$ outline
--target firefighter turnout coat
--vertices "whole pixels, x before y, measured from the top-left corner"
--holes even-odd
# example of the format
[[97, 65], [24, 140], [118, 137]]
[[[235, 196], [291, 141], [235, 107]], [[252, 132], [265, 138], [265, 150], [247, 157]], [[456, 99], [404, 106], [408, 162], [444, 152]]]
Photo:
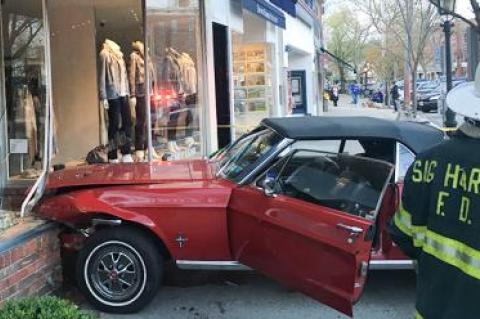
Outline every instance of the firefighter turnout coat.
[[416, 310], [416, 318], [433, 319], [480, 319], [480, 139], [469, 138], [461, 132], [451, 139], [418, 156], [408, 172], [405, 181], [401, 204], [392, 221], [390, 232], [393, 239], [408, 256], [418, 261], [418, 272]]

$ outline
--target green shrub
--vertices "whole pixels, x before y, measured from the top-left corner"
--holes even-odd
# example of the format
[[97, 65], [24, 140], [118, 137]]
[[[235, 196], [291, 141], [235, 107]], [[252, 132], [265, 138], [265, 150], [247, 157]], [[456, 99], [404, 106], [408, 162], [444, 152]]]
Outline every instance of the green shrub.
[[0, 319], [93, 319], [93, 316], [84, 313], [79, 310], [78, 307], [69, 301], [50, 296], [45, 297], [31, 298], [7, 301], [0, 310]]

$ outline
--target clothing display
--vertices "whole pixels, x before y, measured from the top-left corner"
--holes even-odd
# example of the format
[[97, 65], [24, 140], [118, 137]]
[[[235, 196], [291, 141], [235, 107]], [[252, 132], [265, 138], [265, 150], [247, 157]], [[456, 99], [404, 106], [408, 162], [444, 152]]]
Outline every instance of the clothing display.
[[146, 121], [147, 117], [146, 116], [146, 100], [145, 96], [137, 96], [135, 110], [136, 114], [135, 135], [135, 150], [138, 151], [147, 150], [148, 147], [146, 139], [146, 133], [147, 128]]
[[170, 47], [164, 50], [165, 56], [155, 58], [158, 71], [155, 81], [155, 88], [157, 101], [151, 104], [154, 105], [152, 112], [154, 116], [153, 126], [154, 138], [160, 144], [167, 143], [167, 150], [177, 155], [186, 150], [178, 146], [177, 142], [182, 142], [186, 145], [188, 150], [195, 142], [193, 136], [194, 132], [193, 125], [195, 120], [194, 115], [195, 109], [197, 105], [197, 73], [194, 62], [188, 53], [180, 52]]
[[112, 41], [107, 39], [104, 43], [100, 55], [100, 63], [99, 96], [101, 100], [108, 100], [129, 95], [129, 86], [126, 65], [119, 45]]
[[108, 117], [109, 121], [108, 128], [109, 150], [108, 155], [108, 160], [114, 160], [118, 158], [118, 149], [121, 145], [121, 154], [126, 155], [131, 154], [132, 134], [132, 122], [131, 111], [127, 96], [114, 99], [109, 99], [108, 102], [109, 107], [108, 110]]
[[133, 126], [130, 105], [128, 99], [129, 93], [129, 85], [126, 65], [119, 45], [112, 41], [107, 39], [103, 44], [100, 54], [100, 69], [99, 94], [100, 98], [108, 108], [108, 137], [109, 145], [108, 160], [116, 160], [118, 157], [118, 149], [121, 145], [121, 154], [126, 155], [131, 154], [132, 134], [132, 130]]
[[157, 82], [162, 89], [172, 89], [178, 93], [193, 94], [197, 92], [197, 74], [194, 61], [186, 52], [180, 53], [172, 48], [167, 48], [165, 51], [165, 55], [160, 63], [161, 69], [159, 73], [160, 77]]
[[[145, 58], [144, 45], [141, 41], [136, 41], [132, 43], [133, 51], [130, 56], [129, 73], [130, 96], [135, 97], [144, 96], [146, 91], [145, 84], [146, 80], [145, 71]], [[149, 78], [153, 80], [155, 72], [154, 69], [153, 64], [149, 58], [148, 68], [149, 74]]]
[[[144, 44], [140, 41], [136, 41], [132, 43], [133, 52], [130, 54], [129, 73], [130, 96], [135, 98], [135, 116], [136, 120], [135, 127], [135, 151], [145, 151], [148, 147], [146, 141], [146, 132], [147, 128], [146, 121], [146, 103], [147, 101], [145, 95], [146, 88], [145, 59], [145, 53]], [[149, 78], [152, 82], [151, 88], [153, 93], [153, 82], [155, 75], [153, 64], [148, 58], [149, 61], [148, 66]]]

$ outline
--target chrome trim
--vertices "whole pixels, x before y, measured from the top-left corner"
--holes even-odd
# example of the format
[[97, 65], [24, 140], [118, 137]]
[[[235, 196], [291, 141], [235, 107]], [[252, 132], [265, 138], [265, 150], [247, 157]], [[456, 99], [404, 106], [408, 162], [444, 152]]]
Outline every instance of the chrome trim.
[[95, 218], [93, 219], [92, 220], [92, 225], [94, 226], [101, 225], [114, 226], [118, 226], [122, 224], [122, 220], [118, 219], [103, 219]]
[[413, 270], [415, 267], [415, 262], [412, 260], [372, 260], [369, 265], [369, 269], [372, 270]]
[[239, 185], [243, 185], [247, 184], [248, 180], [249, 180], [265, 168], [269, 162], [279, 154], [291, 144], [295, 141], [293, 140], [288, 138], [284, 138], [275, 148], [273, 152], [260, 164], [243, 178], [239, 183]]
[[[178, 269], [189, 270], [213, 270], [250, 271], [254, 269], [242, 264], [235, 261], [201, 261], [181, 260], [177, 260], [176, 262]], [[415, 262], [411, 260], [385, 260], [379, 261], [375, 260], [369, 262], [369, 270], [413, 270], [415, 267]]]
[[402, 146], [410, 152], [413, 156], [413, 157], [415, 161], [416, 156], [414, 152], [408, 147], [404, 144], [397, 141], [396, 143], [395, 166], [395, 174], [394, 179], [395, 177], [395, 181], [397, 184], [400, 180], [400, 175], [399, 177], [400, 169], [400, 147]]
[[177, 260], [176, 263], [178, 268], [185, 270], [220, 270], [243, 271], [248, 271], [252, 270], [251, 268], [235, 261], [199, 261], [181, 260]]
[[[232, 143], [224, 150], [222, 151], [225, 153], [229, 152], [232, 148], [236, 146], [239, 142], [245, 138], [247, 138], [259, 135], [264, 131], [259, 131], [261, 132], [251, 133], [247, 133], [243, 135]], [[217, 178], [221, 178], [224, 170], [233, 160], [233, 158], [229, 158], [223, 165], [224, 166], [219, 167], [218, 172], [217, 170], [216, 176]]]
[[[388, 163], [390, 166], [390, 172], [388, 176], [388, 179], [386, 180], [384, 185], [377, 203], [377, 206], [375, 210], [375, 215], [369, 220], [375, 221], [378, 217], [384, 198], [391, 180], [395, 173], [395, 167], [389, 163]], [[378, 163], [378, 159], [373, 161], [377, 161]]]

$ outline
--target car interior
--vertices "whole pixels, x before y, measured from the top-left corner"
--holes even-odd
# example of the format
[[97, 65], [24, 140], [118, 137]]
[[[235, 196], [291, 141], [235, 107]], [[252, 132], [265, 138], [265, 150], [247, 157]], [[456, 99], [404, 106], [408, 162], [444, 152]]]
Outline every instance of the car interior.
[[387, 163], [340, 154], [324, 154], [306, 151], [298, 151], [290, 158], [281, 171], [277, 181], [278, 193], [291, 197], [338, 210], [357, 216], [370, 219], [374, 219], [381, 194], [390, 173], [390, 167]]
[[[277, 181], [275, 192], [281, 194], [341, 211], [353, 215], [374, 220], [376, 216], [378, 203], [391, 169], [391, 165], [395, 165], [395, 141], [386, 139], [372, 139], [354, 140], [345, 140], [298, 141], [294, 144], [291, 150], [296, 150], [293, 156], [282, 156], [276, 164], [269, 169], [269, 175], [275, 177]], [[303, 151], [306, 149], [314, 151]]]

